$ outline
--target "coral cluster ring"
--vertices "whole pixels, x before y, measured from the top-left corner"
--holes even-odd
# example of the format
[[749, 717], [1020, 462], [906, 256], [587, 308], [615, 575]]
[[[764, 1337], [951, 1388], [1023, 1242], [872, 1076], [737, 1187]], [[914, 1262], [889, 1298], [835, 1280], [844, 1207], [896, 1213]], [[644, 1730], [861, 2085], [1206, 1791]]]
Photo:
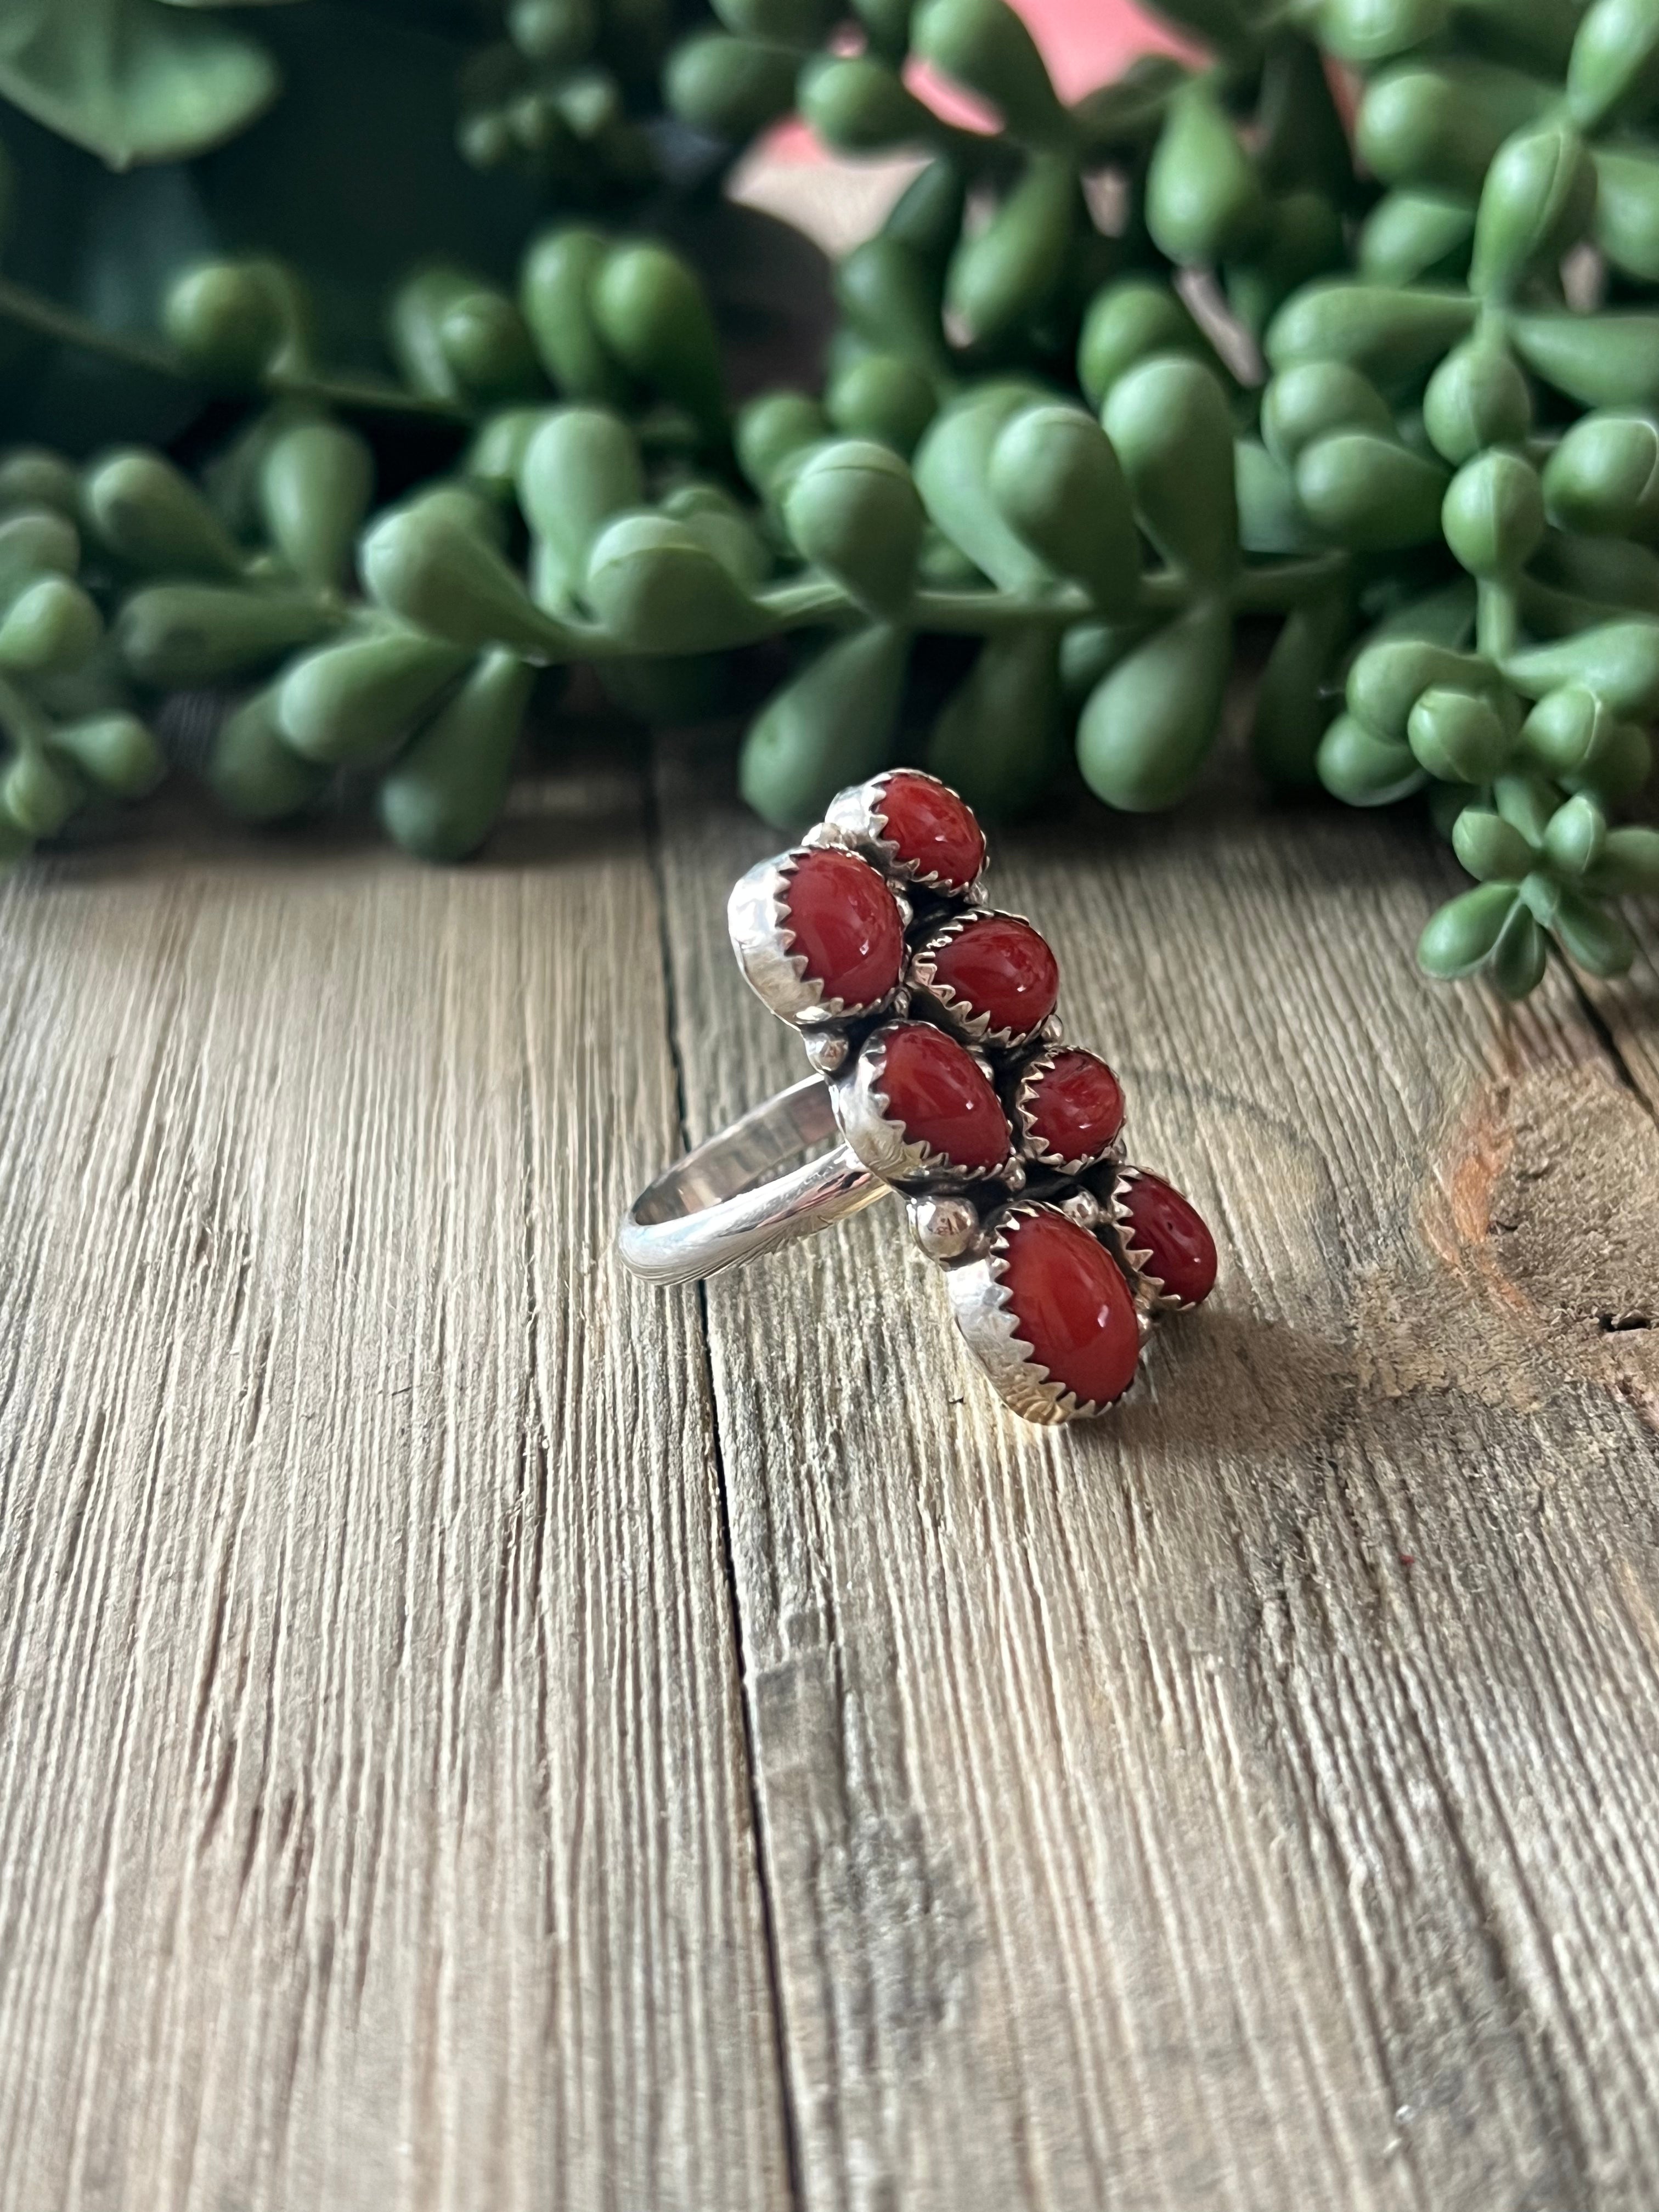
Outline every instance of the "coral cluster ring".
[[1055, 956], [1030, 921], [992, 908], [984, 894], [985, 839], [973, 812], [952, 790], [919, 771], [898, 769], [841, 793], [801, 845], [750, 870], [732, 890], [728, 915], [734, 952], [751, 988], [799, 1033], [814, 1073], [702, 1145], [654, 1181], [629, 1209], [617, 1236], [623, 1259], [639, 1274], [662, 1284], [697, 1280], [840, 1220], [890, 1192], [904, 1198], [915, 1243], [945, 1272], [956, 1324], [970, 1353], [1005, 1401], [1024, 1418], [1048, 1424], [1104, 1412], [1132, 1387], [1153, 1323], [1203, 1301], [1216, 1279], [1216, 1247], [1200, 1214], [1172, 1185], [1125, 1160], [1123, 1090], [1106, 1060], [1061, 1037]]

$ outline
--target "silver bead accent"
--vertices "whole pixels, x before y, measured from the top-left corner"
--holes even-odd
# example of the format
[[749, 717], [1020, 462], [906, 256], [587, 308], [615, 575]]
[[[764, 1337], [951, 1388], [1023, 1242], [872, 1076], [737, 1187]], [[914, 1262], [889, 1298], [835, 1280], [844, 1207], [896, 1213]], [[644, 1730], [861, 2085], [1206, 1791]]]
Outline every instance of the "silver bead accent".
[[908, 1202], [908, 1211], [913, 1237], [919, 1249], [929, 1259], [943, 1263], [963, 1258], [974, 1249], [980, 1238], [980, 1223], [977, 1211], [971, 1202], [960, 1195], [918, 1198]]
[[1107, 1211], [1091, 1191], [1078, 1188], [1060, 1203], [1060, 1211], [1079, 1227], [1091, 1231], [1108, 1218]]
[[828, 1031], [814, 1032], [803, 1029], [802, 1038], [806, 1057], [812, 1066], [822, 1075], [831, 1075], [840, 1069], [848, 1057], [848, 1047], [845, 1034]]

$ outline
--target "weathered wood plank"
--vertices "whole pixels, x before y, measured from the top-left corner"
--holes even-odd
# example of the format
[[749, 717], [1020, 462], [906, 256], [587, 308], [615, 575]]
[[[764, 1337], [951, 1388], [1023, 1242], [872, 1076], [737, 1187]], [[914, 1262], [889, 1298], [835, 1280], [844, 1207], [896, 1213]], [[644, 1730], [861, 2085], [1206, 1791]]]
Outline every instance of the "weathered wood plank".
[[[1408, 947], [1450, 875], [1413, 829], [1319, 811], [1277, 820], [1224, 793], [1163, 824], [1086, 818], [1000, 843], [998, 890], [1054, 937], [1073, 1033], [1106, 1049], [1128, 1083], [1133, 1152], [1176, 1175], [1218, 1224], [1226, 1273], [1214, 1306], [1162, 1345], [1152, 1388], [1095, 1431], [1035, 1432], [995, 1410], [951, 1341], [941, 1291], [888, 1207], [708, 1289], [708, 1307], [793, 2114], [809, 2208], [1054, 2208], [1648, 2207], [1659, 2193], [1659, 1531], [1654, 1515], [1659, 1336], [1607, 1323], [1651, 1298], [1659, 1252], [1659, 1136], [1561, 981], [1522, 1013], [1416, 978]], [[666, 749], [660, 775], [677, 1015], [690, 1123], [703, 1132], [799, 1070], [796, 1047], [741, 986], [721, 934], [728, 882], [772, 841], [723, 800], [720, 765], [685, 740]]]
[[4, 2207], [603, 2208], [778, 2207], [786, 2191], [775, 2060], [702, 1346], [694, 1315], [630, 1285], [610, 1259], [615, 1215], [678, 1135], [637, 778], [626, 769], [539, 785], [481, 866], [434, 872], [363, 843], [260, 844], [193, 828], [27, 873], [0, 904], [7, 1036], [0, 1085], [0, 2196]]

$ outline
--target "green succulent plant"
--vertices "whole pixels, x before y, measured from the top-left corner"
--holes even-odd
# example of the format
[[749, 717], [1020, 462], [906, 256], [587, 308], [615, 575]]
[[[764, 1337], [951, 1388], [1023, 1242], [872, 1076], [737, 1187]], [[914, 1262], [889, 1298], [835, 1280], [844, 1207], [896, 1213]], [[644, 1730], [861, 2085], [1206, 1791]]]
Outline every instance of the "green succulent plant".
[[[234, 685], [209, 779], [234, 812], [272, 821], [368, 781], [389, 835], [428, 857], [458, 858], [489, 834], [541, 672], [587, 661], [617, 702], [648, 720], [686, 718], [759, 690], [738, 763], [744, 795], [781, 826], [811, 819], [831, 792], [898, 758], [920, 759], [991, 814], [1027, 807], [1066, 773], [1127, 812], [1179, 804], [1214, 748], [1243, 623], [1278, 624], [1255, 693], [1250, 744], [1264, 775], [1362, 805], [1423, 801], [1477, 883], [1431, 921], [1419, 951], [1430, 975], [1484, 973], [1516, 997], [1536, 984], [1550, 946], [1596, 975], [1631, 957], [1619, 901], [1659, 892], [1659, 836], [1638, 820], [1659, 693], [1659, 0], [1528, 8], [1464, 0], [1180, 0], [1161, 10], [1208, 60], [1155, 58], [1067, 102], [1007, 0], [295, 0], [257, 27], [152, 0], [77, 0], [0, 29], [0, 96], [114, 162], [189, 153], [194, 249], [162, 257], [146, 331], [5, 276], [0, 312], [22, 343], [102, 356], [172, 394], [173, 428], [210, 407], [235, 427], [191, 475], [141, 441], [75, 466], [30, 452], [8, 463], [21, 565], [0, 630], [41, 663], [4, 678], [18, 843], [54, 828], [37, 759], [84, 795], [99, 778], [29, 716], [75, 731], [74, 696]], [[718, 318], [692, 260], [662, 235], [663, 192], [705, 196], [756, 134], [794, 111], [840, 154], [916, 156], [915, 180], [835, 273], [838, 325], [819, 380], [732, 401]], [[327, 101], [331, 40], [381, 40], [407, 71], [436, 172], [456, 154], [482, 176], [404, 214], [368, 280], [316, 221], [220, 219], [283, 153], [282, 118]], [[377, 454], [417, 430], [431, 447], [415, 489], [374, 514]], [[969, 96], [990, 127], [949, 124], [918, 94], [918, 65]], [[450, 76], [441, 149], [428, 100], [439, 53]], [[187, 116], [178, 71], [199, 73], [203, 102]]]
[[152, 733], [137, 714], [109, 645], [80, 520], [77, 476], [72, 469], [48, 452], [19, 450], [0, 460], [0, 859], [16, 860], [37, 841], [54, 837], [82, 810], [103, 801], [141, 799], [161, 781], [165, 763]]

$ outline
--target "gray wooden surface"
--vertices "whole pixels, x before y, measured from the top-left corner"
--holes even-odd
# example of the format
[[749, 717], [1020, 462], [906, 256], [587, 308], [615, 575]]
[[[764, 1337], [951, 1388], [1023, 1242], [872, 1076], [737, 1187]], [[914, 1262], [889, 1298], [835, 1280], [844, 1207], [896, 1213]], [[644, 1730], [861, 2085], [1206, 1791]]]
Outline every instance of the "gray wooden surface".
[[659, 1160], [798, 1071], [793, 1042], [743, 990], [721, 938], [725, 888], [769, 840], [731, 801], [726, 757], [684, 738], [642, 772], [620, 750], [535, 782], [481, 864], [429, 872], [362, 841], [258, 842], [193, 816], [16, 878], [0, 910], [0, 2208], [569, 2209], [569, 2212], [1651, 2212], [1659, 2179], [1659, 939], [1632, 982], [1584, 1000], [1558, 977], [1527, 1012], [1419, 982], [1405, 953], [1448, 872], [1411, 826], [1319, 811], [1274, 816], [1224, 793], [1164, 823], [1066, 818], [1000, 844], [999, 893], [1037, 916], [1061, 954], [1071, 1028], [1111, 1055], [1129, 1086], [1133, 1149], [1208, 1205], [1225, 1267], [1213, 1307], [1161, 1346], [1152, 1388], [1098, 1430], [1042, 1434], [1000, 1414], [958, 1359], [939, 1285], [885, 1208], [698, 1295], [632, 1285], [608, 1249], [612, 1217]]

